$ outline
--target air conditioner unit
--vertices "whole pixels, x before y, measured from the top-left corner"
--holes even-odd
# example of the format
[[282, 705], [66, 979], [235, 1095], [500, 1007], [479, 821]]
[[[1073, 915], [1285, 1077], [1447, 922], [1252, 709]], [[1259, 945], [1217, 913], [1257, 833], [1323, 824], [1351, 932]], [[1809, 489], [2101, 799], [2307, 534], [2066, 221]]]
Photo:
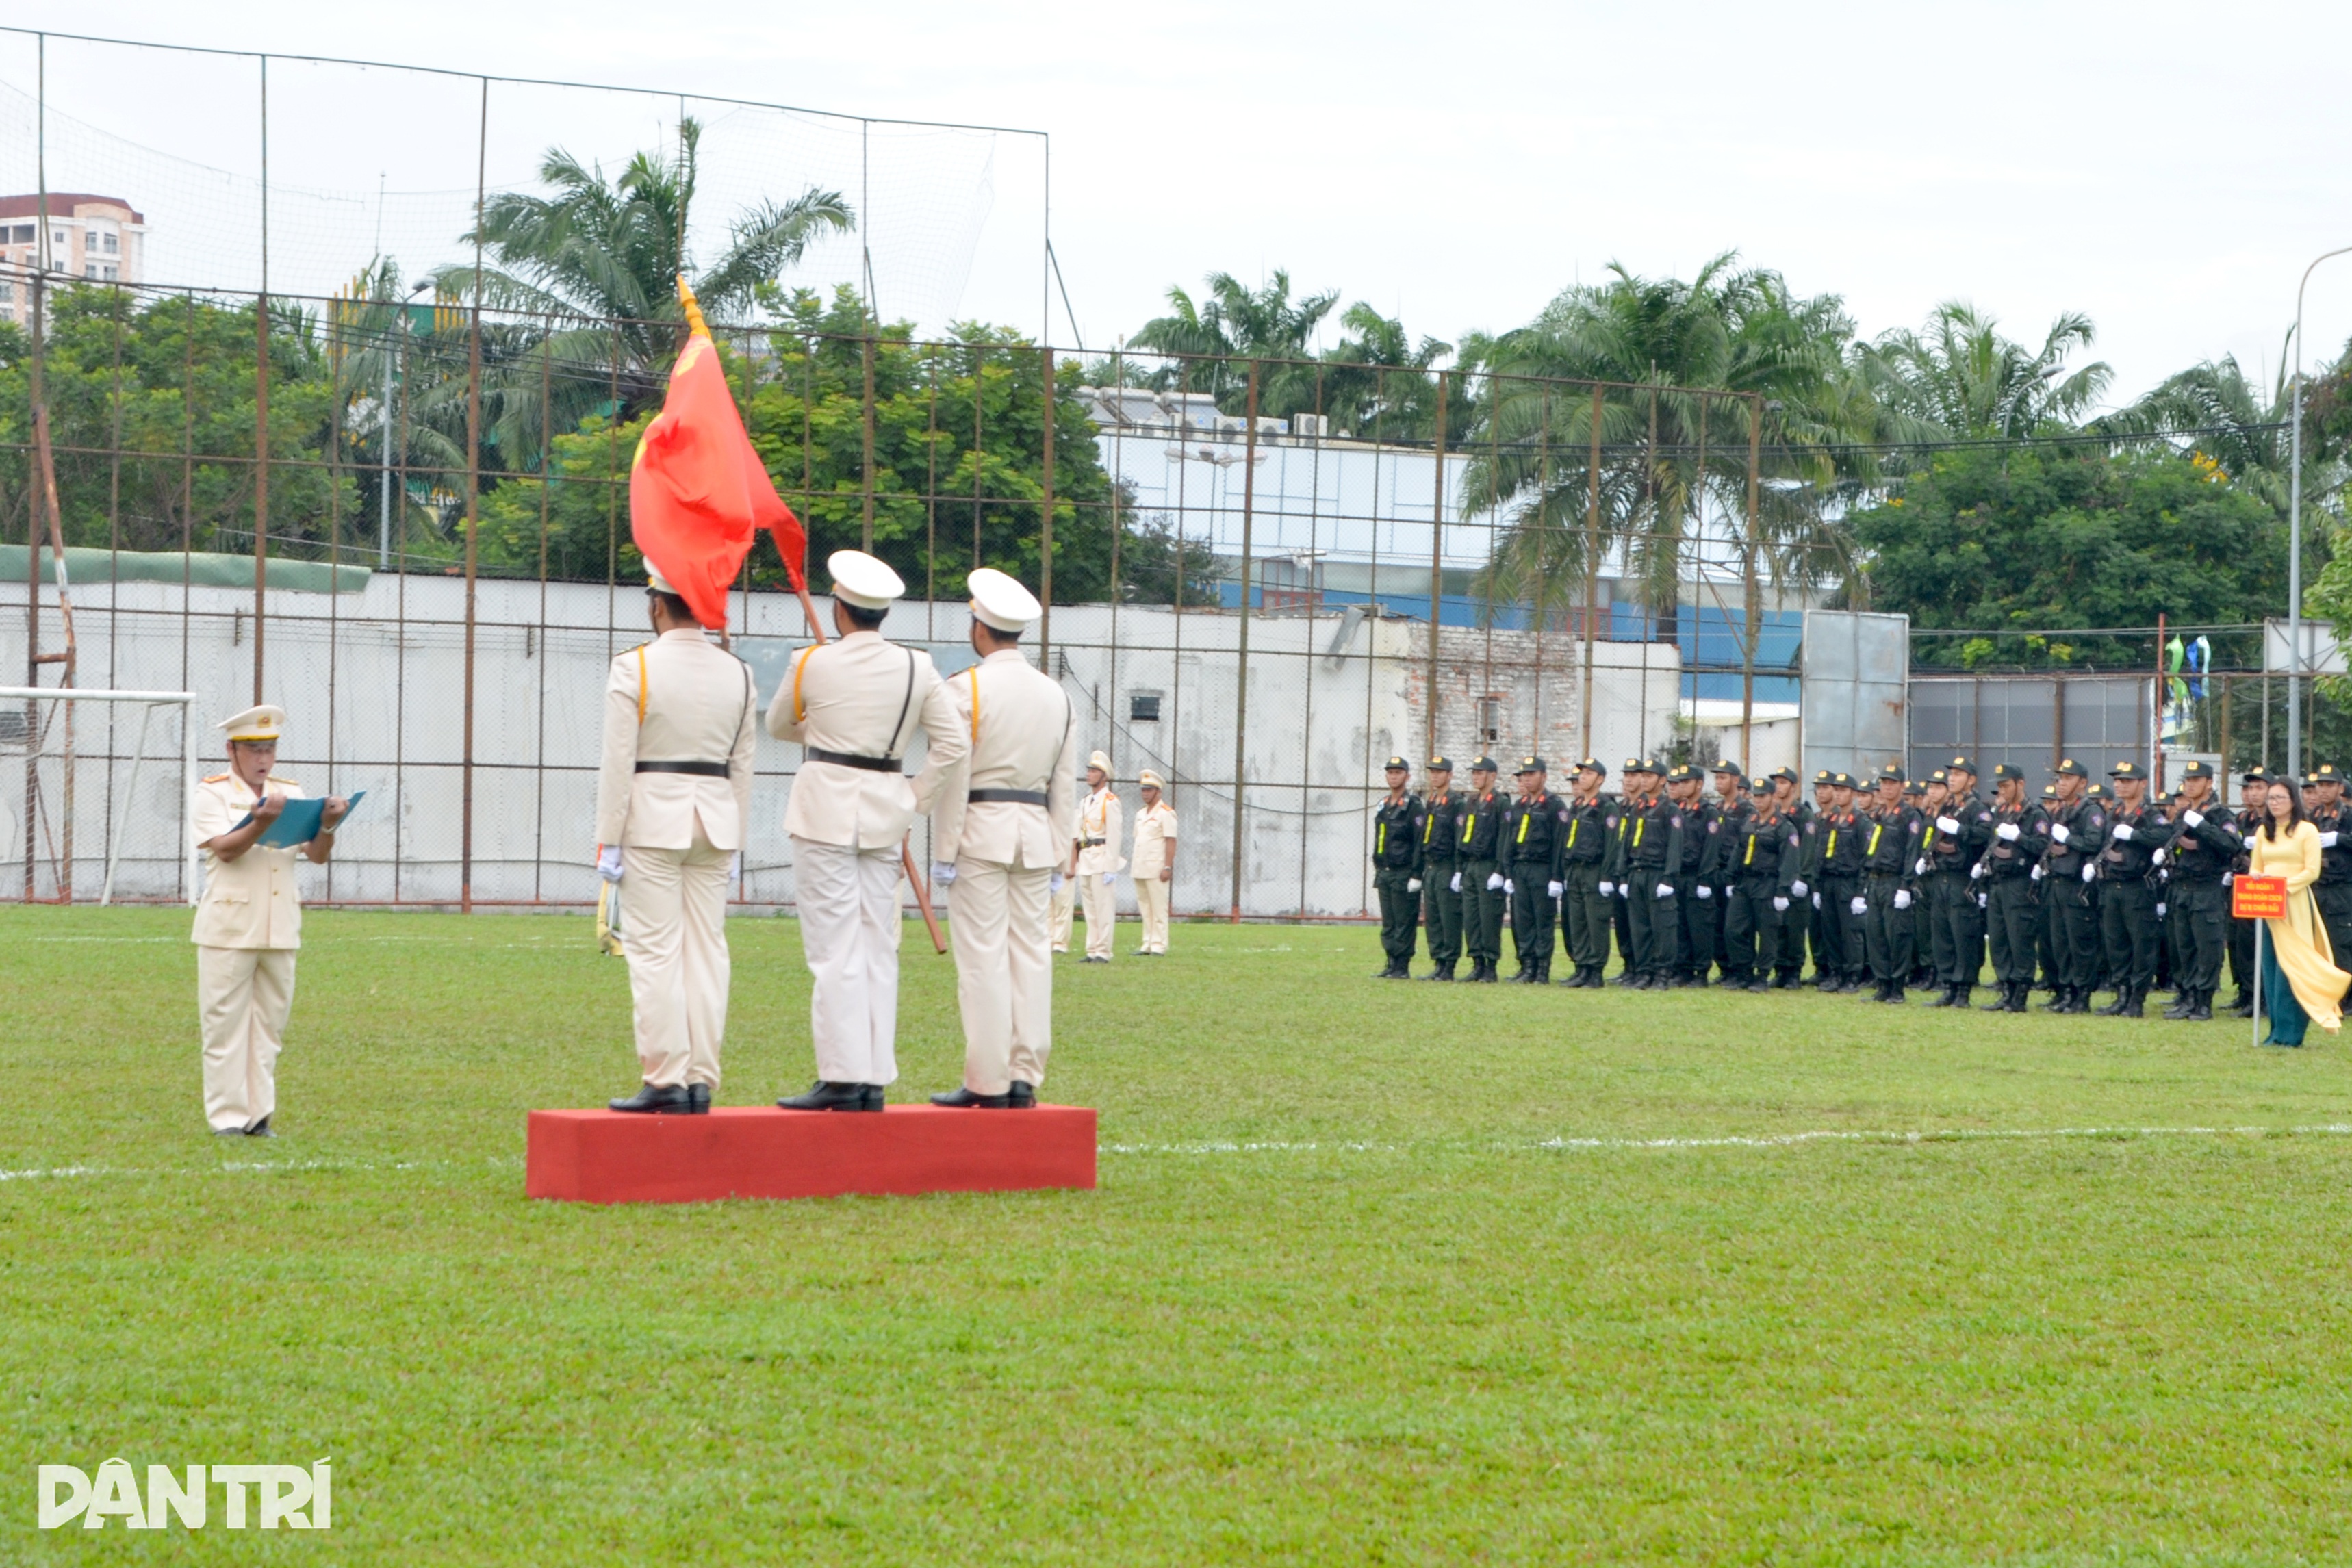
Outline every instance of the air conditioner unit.
[[1328, 435], [1328, 418], [1323, 415], [1300, 413], [1291, 417], [1292, 434], [1302, 438], [1321, 439]]

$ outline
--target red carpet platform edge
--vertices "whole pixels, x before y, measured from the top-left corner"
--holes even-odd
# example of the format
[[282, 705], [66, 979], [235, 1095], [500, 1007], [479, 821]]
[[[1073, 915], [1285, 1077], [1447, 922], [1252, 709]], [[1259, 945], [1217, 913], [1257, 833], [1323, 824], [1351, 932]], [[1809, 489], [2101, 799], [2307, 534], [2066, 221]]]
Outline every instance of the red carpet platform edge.
[[804, 1112], [757, 1107], [719, 1107], [700, 1116], [632, 1114], [599, 1110], [543, 1110], [528, 1113], [527, 1196], [604, 1204], [1052, 1188], [1092, 1188], [1096, 1186], [1097, 1113], [1090, 1108], [1043, 1105], [1015, 1112], [893, 1104], [880, 1113]]

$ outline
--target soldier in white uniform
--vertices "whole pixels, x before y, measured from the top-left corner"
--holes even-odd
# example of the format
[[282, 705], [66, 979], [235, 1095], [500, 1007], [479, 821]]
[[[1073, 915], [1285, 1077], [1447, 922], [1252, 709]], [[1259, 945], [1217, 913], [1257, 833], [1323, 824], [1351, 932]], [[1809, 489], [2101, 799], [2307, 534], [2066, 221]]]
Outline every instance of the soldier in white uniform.
[[1014, 579], [991, 568], [971, 573], [971, 643], [982, 662], [946, 682], [947, 695], [968, 735], [971, 751], [934, 802], [935, 883], [952, 888], [951, 933], [968, 1058], [961, 1088], [931, 1096], [932, 1103], [950, 1107], [1027, 1108], [1042, 1083], [1051, 1044], [1052, 977], [1047, 918], [1051, 886], [1076, 821], [1076, 741], [1072, 706], [1058, 684], [1032, 667], [1018, 646], [1021, 636], [1043, 614], [1038, 601]]
[[614, 1112], [706, 1114], [718, 1087], [731, 970], [723, 915], [730, 867], [740, 865], [758, 731], [755, 689], [748, 665], [709, 641], [682, 598], [654, 572], [646, 592], [654, 640], [614, 659], [607, 677], [596, 813], [600, 874], [623, 887], [635, 1045], [643, 1082], [635, 1095], [609, 1103]]
[[1147, 769], [1139, 778], [1142, 804], [1134, 821], [1131, 866], [1142, 932], [1137, 956], [1165, 956], [1168, 950], [1170, 897], [1177, 838], [1177, 818], [1164, 800], [1163, 780], [1153, 771]]
[[[896, 1074], [895, 1033], [901, 914], [898, 895], [902, 842], [914, 818], [928, 811], [942, 781], [964, 758], [970, 741], [929, 655], [886, 642], [877, 631], [905, 584], [887, 564], [863, 552], [844, 549], [829, 557], [838, 641], [804, 651], [793, 660], [765, 716], [768, 733], [806, 748], [784, 818], [793, 849], [803, 944], [813, 979], [812, 1027], [819, 1079], [810, 1092], [779, 1101], [784, 1108], [879, 1112]], [[919, 729], [929, 738], [922, 771], [908, 778], [902, 760]]]
[[191, 937], [197, 946], [205, 1110], [214, 1134], [274, 1136], [275, 1063], [279, 1053], [294, 990], [301, 915], [296, 866], [299, 857], [323, 865], [331, 854], [335, 830], [350, 808], [341, 797], [329, 797], [317, 837], [297, 847], [257, 843], [302, 787], [272, 776], [278, 739], [287, 721], [283, 709], [265, 705], [239, 713], [218, 726], [227, 734], [230, 771], [204, 779], [193, 795], [192, 831], [208, 869]]
[[1122, 839], [1122, 806], [1110, 786], [1108, 758], [1098, 749], [1090, 755], [1087, 775], [1089, 791], [1080, 807], [1072, 864], [1087, 925], [1086, 963], [1110, 963], [1116, 916], [1115, 881], [1127, 862], [1119, 852]]

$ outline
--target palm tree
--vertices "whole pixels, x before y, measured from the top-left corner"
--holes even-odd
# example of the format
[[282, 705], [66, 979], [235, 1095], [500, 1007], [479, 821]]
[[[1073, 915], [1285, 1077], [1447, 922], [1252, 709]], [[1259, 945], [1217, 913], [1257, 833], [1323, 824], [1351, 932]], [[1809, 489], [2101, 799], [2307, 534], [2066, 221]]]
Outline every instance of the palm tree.
[[1250, 360], [1268, 361], [1260, 371], [1259, 413], [1274, 418], [1315, 407], [1313, 369], [1302, 363], [1312, 357], [1310, 340], [1340, 298], [1335, 290], [1291, 299], [1289, 274], [1277, 268], [1267, 284], [1255, 292], [1228, 273], [1210, 274], [1205, 297], [1198, 304], [1182, 287], [1171, 286], [1166, 294], [1172, 312], [1148, 321], [1129, 340], [1131, 347], [1192, 359], [1196, 362], [1162, 367], [1150, 380], [1162, 390], [1180, 385], [1213, 394], [1225, 413], [1239, 413]]
[[[789, 202], [765, 202], [736, 217], [722, 252], [706, 267], [688, 249], [701, 125], [689, 116], [679, 122], [677, 154], [640, 152], [614, 180], [560, 148], [549, 150], [539, 173], [552, 193], [503, 193], [488, 200], [476, 233], [488, 258], [479, 275], [479, 304], [516, 319], [485, 329], [487, 425], [505, 451], [535, 453], [544, 432], [569, 430], [592, 413], [626, 421], [657, 397], [684, 334], [675, 280], [687, 273], [707, 317], [719, 323], [755, 312], [761, 289], [801, 259], [813, 240], [854, 228], [853, 210], [839, 193], [811, 188]], [[437, 294], [445, 300], [472, 302], [478, 276], [471, 264], [451, 264], [435, 273]]]
[[1897, 329], [1854, 350], [1853, 363], [1881, 406], [1947, 437], [2017, 439], [2074, 424], [2108, 388], [2113, 371], [2103, 361], [2069, 371], [2068, 358], [2095, 341], [2095, 329], [2086, 315], [2070, 312], [2056, 319], [2037, 350], [2000, 335], [1996, 319], [1962, 301], [1947, 301], [1931, 313], [1922, 333]]

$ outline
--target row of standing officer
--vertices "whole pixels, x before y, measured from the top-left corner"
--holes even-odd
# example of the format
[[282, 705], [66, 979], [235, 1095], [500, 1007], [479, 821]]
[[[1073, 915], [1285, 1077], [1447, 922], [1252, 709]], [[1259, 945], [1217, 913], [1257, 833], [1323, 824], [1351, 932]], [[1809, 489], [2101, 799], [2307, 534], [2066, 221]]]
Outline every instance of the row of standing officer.
[[[1522, 758], [1516, 793], [1502, 793], [1492, 758], [1474, 761], [1469, 791], [1453, 789], [1451, 760], [1435, 757], [1418, 797], [1404, 758], [1388, 761], [1389, 793], [1376, 810], [1373, 856], [1383, 915], [1384, 977], [1409, 977], [1416, 917], [1428, 933], [1433, 980], [1450, 980], [1466, 946], [1475, 982], [1499, 979], [1500, 932], [1508, 915], [1521, 983], [1549, 981], [1556, 921], [1575, 967], [1565, 986], [1601, 985], [1612, 935], [1624, 965], [1616, 984], [1643, 988], [1706, 984], [1711, 967], [1727, 986], [1759, 990], [1800, 984], [1810, 941], [1818, 987], [1897, 1003], [1923, 978], [1939, 1007], [1967, 1005], [1990, 946], [1999, 991], [1986, 1010], [2023, 1010], [2039, 960], [2057, 1012], [2085, 1011], [2095, 988], [2116, 992], [2105, 1012], [2136, 1017], [2168, 955], [2180, 995], [2168, 1016], [2208, 1018], [2225, 945], [2227, 879], [2243, 865], [2243, 825], [2214, 798], [2211, 768], [2192, 764], [2178, 798], [2150, 800], [2146, 771], [2131, 762], [2111, 768], [2112, 796], [2069, 758], [2037, 800], [2028, 796], [2021, 769], [1996, 768], [1992, 800], [1978, 796], [1976, 767], [1963, 756], [1916, 784], [1890, 764], [1867, 787], [1843, 772], [1816, 774], [1813, 803], [1801, 802], [1791, 769], [1748, 784], [1732, 764], [1716, 766], [1712, 800], [1698, 770], [1629, 758], [1622, 795], [1605, 793], [1606, 766], [1583, 758], [1567, 798], [1551, 794], [1542, 758]], [[2331, 815], [2322, 911], [2352, 936], [2352, 822], [2338, 851]]]

